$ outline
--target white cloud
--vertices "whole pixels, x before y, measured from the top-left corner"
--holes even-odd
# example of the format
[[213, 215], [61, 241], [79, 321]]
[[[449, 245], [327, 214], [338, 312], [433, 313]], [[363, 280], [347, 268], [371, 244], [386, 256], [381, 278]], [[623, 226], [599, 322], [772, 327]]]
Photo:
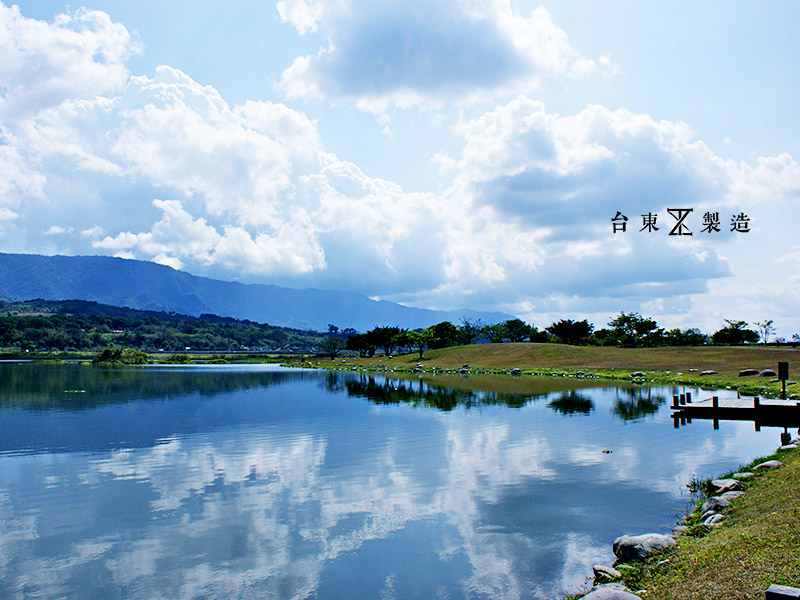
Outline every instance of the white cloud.
[[138, 49], [121, 23], [113, 23], [105, 12], [81, 9], [69, 14], [59, 14], [52, 24], [24, 17], [16, 6], [7, 7], [0, 4], [0, 79], [0, 118], [34, 113], [40, 109], [57, 105], [66, 99], [87, 98], [118, 90], [125, 82], [128, 74], [124, 64], [127, 57]]
[[[442, 192], [407, 192], [397, 184], [373, 177], [326, 150], [314, 120], [283, 104], [256, 100], [233, 106], [215, 89], [170, 66], [159, 66], [151, 76], [126, 77], [122, 61], [131, 47], [128, 34], [101, 14], [78, 12], [51, 25], [24, 19], [13, 9], [2, 9], [14, 44], [24, 46], [28, 27], [39, 32], [41, 52], [51, 52], [65, 35], [76, 48], [94, 48], [92, 63], [108, 67], [108, 86], [75, 76], [75, 89], [2, 119], [0, 133], [0, 211], [5, 245], [19, 251], [82, 253], [101, 250], [120, 256], [150, 260], [208, 275], [292, 285], [357, 290], [368, 295], [431, 307], [458, 308], [467, 305], [517, 313], [532, 319], [539, 313], [559, 317], [562, 311], [614, 312], [658, 306], [682, 315], [710, 290], [707, 281], [732, 275], [748, 257], [747, 244], [772, 245], [774, 257], [789, 256], [778, 232], [763, 229], [768, 221], [786, 229], [800, 192], [800, 165], [788, 154], [738, 164], [715, 155], [685, 123], [654, 119], [650, 115], [592, 105], [573, 114], [558, 115], [524, 94], [458, 125], [462, 150], [436, 153], [430, 160], [442, 168]], [[462, 19], [492, 31], [524, 26], [552, 32], [556, 47], [541, 52], [553, 72], [572, 69], [566, 39], [540, 11], [524, 19], [511, 13], [506, 4], [458, 4]], [[280, 14], [303, 30], [324, 29], [332, 36], [348, 33], [355, 10], [350, 3], [315, 3], [310, 0], [302, 6], [286, 1]], [[724, 226], [734, 211], [752, 212], [754, 232], [747, 239], [724, 230], [716, 238], [698, 234], [703, 213], [718, 210]], [[667, 207], [694, 207], [693, 238], [669, 239]], [[22, 72], [6, 69], [4, 103], [22, 102], [29, 92]], [[432, 38], [456, 4], [435, 4], [430, 9]], [[642, 213], [658, 213], [662, 231], [651, 235], [639, 232]], [[610, 220], [619, 209], [630, 218], [626, 235], [612, 235]], [[400, 138], [407, 118], [378, 120]], [[384, 3], [413, 26], [422, 14], [404, 12], [399, 4]], [[389, 87], [373, 96], [384, 100], [397, 92]], [[39, 235], [72, 230], [81, 236]], [[47, 79], [55, 67], [46, 67], [40, 77]], [[65, 33], [70, 18], [80, 23]], [[390, 26], [375, 15], [377, 28]], [[463, 82], [475, 91], [484, 84]], [[441, 89], [420, 90], [434, 97]]]
[[322, 3], [315, 0], [280, 0], [275, 4], [282, 20], [290, 23], [295, 26], [301, 35], [317, 30], [317, 23], [321, 15], [320, 7]]
[[62, 235], [71, 233], [74, 230], [70, 227], [64, 227], [53, 225], [42, 233], [45, 235]]
[[566, 33], [553, 23], [548, 12], [541, 6], [526, 16], [513, 11], [508, 0], [437, 0], [423, 4], [386, 0], [366, 4], [347, 1], [286, 0], [277, 4], [282, 19], [292, 23], [302, 35], [322, 24], [327, 32], [329, 45], [316, 54], [299, 57], [282, 74], [280, 85], [289, 97], [312, 97], [341, 98], [355, 102], [362, 108], [380, 113], [390, 104], [402, 107], [469, 101], [514, 89], [534, 89], [543, 77], [565, 74], [584, 75], [597, 69], [597, 62], [581, 56], [569, 43]]
[[94, 238], [97, 238], [104, 235], [105, 231], [101, 226], [95, 225], [95, 226], [81, 230], [80, 233], [83, 236]]
[[[0, 125], [0, 218], [4, 221], [10, 221], [18, 218], [24, 209], [24, 203], [28, 200], [40, 200], [44, 198], [44, 190], [45, 178], [42, 174], [31, 167], [15, 145], [17, 141]], [[2, 222], [0, 222], [0, 233], [3, 228]]]

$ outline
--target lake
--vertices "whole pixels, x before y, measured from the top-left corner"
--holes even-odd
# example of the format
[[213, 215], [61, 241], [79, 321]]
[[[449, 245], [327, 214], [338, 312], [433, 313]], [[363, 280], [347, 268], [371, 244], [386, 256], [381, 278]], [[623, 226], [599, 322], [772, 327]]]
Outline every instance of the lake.
[[611, 543], [617, 535], [670, 531], [690, 499], [686, 485], [693, 476], [712, 477], [777, 448], [780, 429], [755, 430], [752, 423], [697, 421], [674, 430], [669, 408], [672, 395], [690, 390], [696, 399], [712, 394], [692, 388], [656, 387], [563, 378], [436, 375], [422, 378], [284, 369], [268, 365], [227, 365], [106, 369], [76, 364], [0, 363], [0, 598], [195, 599], [501, 599], [554, 598], [584, 587], [595, 563], [612, 563]]

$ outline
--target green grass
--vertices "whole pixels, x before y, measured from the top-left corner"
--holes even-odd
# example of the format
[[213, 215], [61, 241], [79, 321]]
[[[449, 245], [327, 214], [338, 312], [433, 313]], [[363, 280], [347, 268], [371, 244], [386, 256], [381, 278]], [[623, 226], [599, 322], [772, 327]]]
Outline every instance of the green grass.
[[642, 598], [657, 600], [731, 600], [762, 599], [767, 588], [772, 584], [800, 587], [800, 451], [781, 451], [774, 457], [760, 458], [752, 464], [771, 458], [781, 459], [785, 466], [758, 474], [756, 478], [745, 483], [745, 495], [734, 501], [729, 509], [723, 525], [702, 536], [679, 536], [677, 547], [653, 557], [626, 575], [624, 583], [632, 590], [643, 590]]
[[[559, 344], [508, 343], [504, 344], [481, 344], [426, 351], [421, 360], [416, 353], [389, 358], [377, 356], [367, 360], [341, 356], [335, 360], [314, 359], [312, 365], [327, 368], [392, 368], [400, 371], [413, 369], [419, 361], [427, 369], [457, 369], [467, 363], [473, 372], [500, 372], [519, 367], [524, 373], [573, 374], [579, 371], [610, 379], [630, 378], [631, 372], [645, 371], [647, 380], [669, 384], [674, 383], [704, 387], [728, 388], [749, 393], [776, 396], [780, 393], [780, 383], [761, 377], [738, 377], [739, 370], [746, 368], [777, 370], [778, 361], [788, 361], [790, 376], [794, 374], [800, 381], [800, 350], [756, 346], [742, 347], [672, 347], [650, 348], [584, 347]], [[787, 387], [787, 394], [800, 391], [800, 386], [795, 385]], [[707, 370], [717, 371], [712, 375], [700, 375]]]

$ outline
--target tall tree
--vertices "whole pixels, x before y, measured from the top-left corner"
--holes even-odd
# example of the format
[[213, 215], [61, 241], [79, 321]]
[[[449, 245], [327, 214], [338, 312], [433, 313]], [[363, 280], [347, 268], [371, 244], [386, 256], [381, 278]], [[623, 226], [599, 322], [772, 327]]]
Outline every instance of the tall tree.
[[741, 320], [736, 321], [729, 319], [723, 319], [728, 325], [712, 334], [712, 340], [714, 344], [720, 344], [735, 345], [747, 343], [755, 343], [759, 341], [759, 336], [757, 332], [747, 329], [748, 323]]
[[656, 320], [643, 317], [637, 313], [627, 313], [621, 312], [615, 319], [611, 320], [608, 324], [617, 340], [620, 345], [628, 347], [643, 346], [654, 346], [659, 344], [662, 340], [663, 329], [659, 329]]
[[506, 336], [510, 342], [522, 342], [529, 338], [532, 330], [531, 326], [519, 319], [511, 319], [504, 322], [503, 324], [506, 330]]
[[680, 330], [677, 327], [665, 332], [663, 337], [665, 345], [672, 346], [698, 346], [707, 344], [708, 337], [699, 330], [695, 328]]
[[756, 322], [756, 326], [758, 327], [760, 334], [761, 339], [765, 346], [768, 342], [770, 335], [775, 332], [775, 328], [773, 325], [773, 320], [769, 319], [761, 322]]
[[589, 324], [587, 320], [579, 321], [574, 321], [570, 319], [561, 319], [558, 323], [554, 323], [545, 330], [549, 332], [560, 339], [563, 343], [572, 345], [587, 344], [594, 328], [593, 324]]
[[429, 347], [432, 341], [435, 340], [435, 335], [434, 328], [430, 327], [423, 330], [416, 330], [407, 332], [407, 337], [411, 346], [417, 350], [420, 359], [423, 359], [424, 350]]
[[367, 333], [354, 333], [349, 335], [348, 334], [346, 349], [351, 350], [358, 351], [360, 358], [365, 358], [374, 356], [377, 346], [371, 339]]
[[376, 327], [368, 333], [372, 342], [378, 347], [384, 349], [384, 353], [387, 357], [394, 352], [398, 345], [399, 338], [398, 337], [401, 332], [399, 327], [385, 326], [387, 327]]
[[461, 324], [458, 328], [459, 337], [461, 344], [468, 345], [474, 343], [481, 336], [484, 324], [480, 319], [471, 320], [465, 317], [462, 317]]
[[459, 338], [459, 332], [455, 325], [447, 321], [443, 321], [429, 328], [431, 337], [428, 343], [431, 348], [442, 348], [457, 345]]
[[323, 339], [322, 344], [323, 352], [333, 360], [337, 357], [346, 346], [345, 340], [339, 337], [331, 336]]
[[507, 333], [505, 325], [502, 323], [496, 323], [498, 324], [485, 325], [482, 330], [482, 333], [488, 338], [491, 343], [502, 343]]

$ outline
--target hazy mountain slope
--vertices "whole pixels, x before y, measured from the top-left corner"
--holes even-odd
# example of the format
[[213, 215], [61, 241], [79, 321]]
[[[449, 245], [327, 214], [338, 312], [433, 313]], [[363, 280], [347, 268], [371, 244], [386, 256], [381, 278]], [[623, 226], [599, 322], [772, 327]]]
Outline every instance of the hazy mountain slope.
[[54, 300], [79, 299], [143, 310], [173, 311], [194, 316], [207, 313], [303, 329], [327, 330], [328, 324], [364, 330], [381, 325], [394, 325], [410, 328], [423, 327], [445, 320], [458, 324], [460, 317], [479, 318], [488, 323], [499, 322], [513, 317], [502, 313], [483, 313], [469, 310], [453, 311], [436, 311], [412, 308], [385, 301], [374, 301], [362, 295], [350, 292], [310, 289], [300, 290], [268, 285], [227, 282], [191, 275], [156, 263], [99, 256], [49, 256], [0, 253], [0, 296], [14, 300], [40, 298]]

